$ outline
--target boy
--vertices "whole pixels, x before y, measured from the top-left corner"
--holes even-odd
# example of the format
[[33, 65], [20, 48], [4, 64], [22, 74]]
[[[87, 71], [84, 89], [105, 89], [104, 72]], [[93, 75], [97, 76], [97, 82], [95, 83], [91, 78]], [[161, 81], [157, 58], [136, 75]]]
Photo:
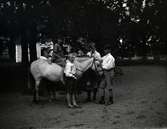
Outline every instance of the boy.
[[66, 83], [67, 93], [67, 97], [66, 95], [67, 99], [68, 107], [70, 108], [75, 107], [79, 107], [79, 105], [77, 105], [76, 100], [76, 78], [77, 80], [76, 73], [76, 68], [74, 63], [75, 57], [73, 54], [69, 54], [67, 58], [65, 68], [64, 70]]
[[105, 104], [108, 105], [113, 104], [113, 93], [112, 89], [113, 89], [112, 85], [113, 85], [112, 79], [114, 75], [115, 62], [115, 58], [111, 55], [110, 48], [109, 46], [106, 46], [104, 49], [105, 56], [102, 57], [102, 64], [101, 64], [104, 71], [104, 79], [101, 84], [102, 84], [104, 85], [100, 85], [102, 90], [103, 90], [103, 96], [102, 94], [101, 99], [99, 103], [101, 104]]

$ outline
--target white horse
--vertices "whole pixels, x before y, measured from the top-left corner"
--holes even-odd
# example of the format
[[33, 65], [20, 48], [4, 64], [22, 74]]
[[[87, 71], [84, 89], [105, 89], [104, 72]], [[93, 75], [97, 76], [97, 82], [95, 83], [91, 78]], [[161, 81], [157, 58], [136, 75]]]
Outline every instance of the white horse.
[[[65, 86], [64, 73], [64, 68], [54, 63], [49, 64], [46, 60], [40, 59], [37, 60], [31, 63], [30, 70], [33, 77], [35, 81], [35, 85], [34, 100], [36, 103], [39, 99], [39, 85], [41, 81], [43, 78], [49, 80], [53, 82], [56, 82], [61, 81]], [[77, 77], [80, 78], [85, 71], [92, 67], [93, 67], [94, 59], [95, 58], [85, 57], [76, 57], [74, 62], [76, 66], [77, 70]], [[71, 100], [74, 101], [75, 101], [76, 100]], [[76, 102], [72, 102], [74, 103]]]

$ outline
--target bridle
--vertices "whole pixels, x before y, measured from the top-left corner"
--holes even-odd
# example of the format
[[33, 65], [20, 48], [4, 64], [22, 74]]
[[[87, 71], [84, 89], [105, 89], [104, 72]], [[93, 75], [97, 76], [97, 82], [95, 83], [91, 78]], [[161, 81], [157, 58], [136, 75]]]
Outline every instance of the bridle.
[[97, 74], [98, 76], [101, 71], [103, 75], [104, 73], [104, 71], [101, 65], [101, 63], [99, 67], [102, 69], [98, 70], [97, 67], [97, 66], [95, 57], [93, 57], [93, 61], [92, 66], [94, 65], [96, 74]]

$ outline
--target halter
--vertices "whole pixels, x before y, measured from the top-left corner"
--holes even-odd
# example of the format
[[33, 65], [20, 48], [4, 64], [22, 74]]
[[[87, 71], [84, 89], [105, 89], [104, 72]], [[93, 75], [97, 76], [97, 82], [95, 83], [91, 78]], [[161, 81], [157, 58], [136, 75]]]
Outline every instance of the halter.
[[104, 71], [101, 65], [100, 66], [101, 70], [98, 70], [96, 64], [96, 59], [94, 57], [92, 65], [93, 67], [93, 63], [95, 67], [95, 71], [98, 76], [99, 72], [103, 71], [101, 72], [103, 72], [102, 75], [103, 73], [104, 75]]

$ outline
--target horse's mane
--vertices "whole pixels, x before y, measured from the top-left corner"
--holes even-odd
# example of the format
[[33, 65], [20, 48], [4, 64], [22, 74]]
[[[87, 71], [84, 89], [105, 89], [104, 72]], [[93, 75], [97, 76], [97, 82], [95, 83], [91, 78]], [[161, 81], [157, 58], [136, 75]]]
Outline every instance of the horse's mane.
[[80, 63], [85, 62], [87, 60], [92, 59], [90, 57], [84, 56], [82, 57], [76, 57], [75, 60], [76, 61]]

